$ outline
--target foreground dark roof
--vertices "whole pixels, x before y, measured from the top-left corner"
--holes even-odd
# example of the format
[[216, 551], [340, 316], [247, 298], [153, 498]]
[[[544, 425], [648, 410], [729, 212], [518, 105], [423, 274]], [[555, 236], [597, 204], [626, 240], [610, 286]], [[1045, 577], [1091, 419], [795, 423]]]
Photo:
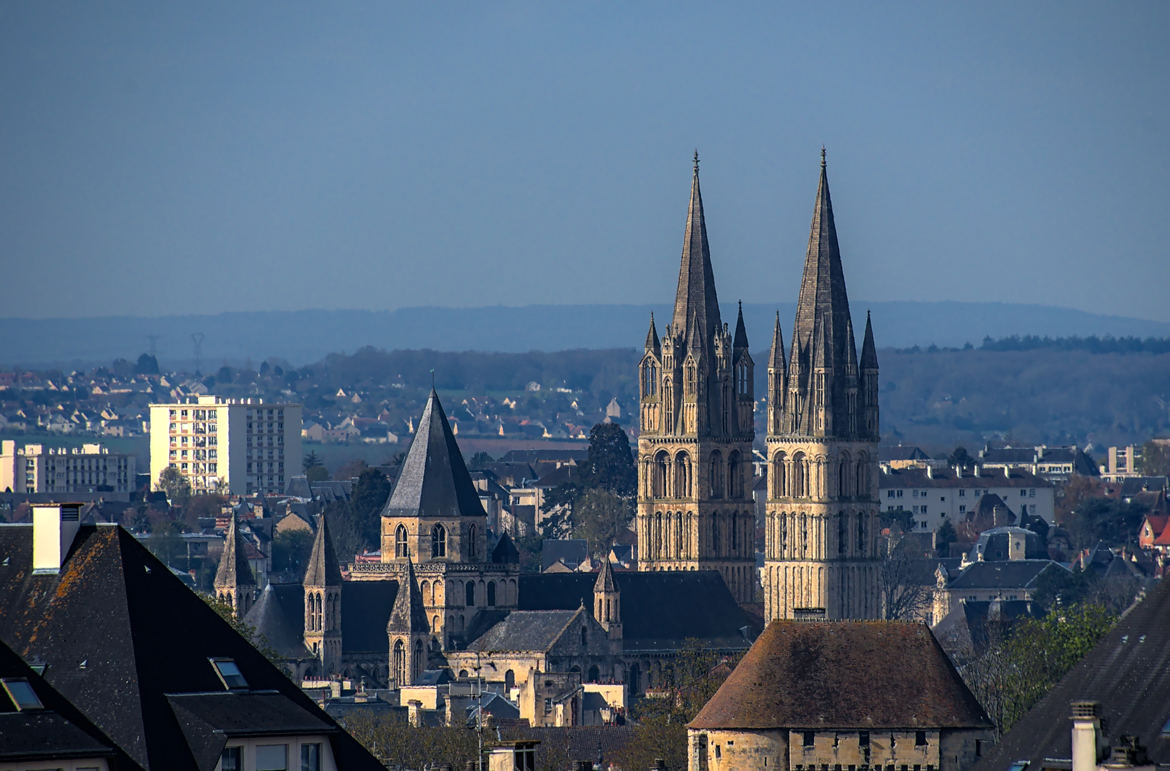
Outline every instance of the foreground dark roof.
[[[613, 578], [620, 595], [623, 644], [626, 650], [674, 650], [689, 638], [703, 639], [709, 647], [741, 649], [749, 644], [740, 629], [746, 626], [752, 632], [759, 628], [736, 602], [717, 571], [658, 571], [652, 572], [614, 571]], [[596, 573], [551, 573], [535, 575], [521, 575], [519, 587], [519, 610], [572, 610], [581, 606], [592, 607]]]
[[[190, 744], [169, 699], [180, 694], [225, 692], [225, 688], [208, 659], [215, 657], [233, 658], [252, 691], [274, 691], [293, 706], [328, 721], [312, 700], [244, 639], [206, 603], [177, 580], [167, 568], [121, 527], [82, 525], [59, 574], [35, 575], [31, 572], [32, 526], [0, 526], [0, 553], [10, 558], [0, 565], [0, 637], [24, 658], [46, 664], [45, 679], [99, 728], [132, 762], [131, 769], [198, 769], [200, 748]], [[341, 768], [381, 768], [347, 733], [339, 732], [330, 739]]]
[[1121, 734], [1133, 735], [1146, 749], [1153, 764], [1164, 765], [1170, 763], [1170, 742], [1161, 736], [1170, 712], [1170, 608], [1170, 582], [1161, 580], [1145, 599], [1129, 610], [1111, 631], [1032, 708], [974, 768], [978, 771], [1004, 771], [1017, 760], [1028, 760], [1034, 770], [1050, 765], [1045, 759], [1068, 761], [1071, 757], [1071, 702], [1076, 701], [1098, 701], [1106, 735], [1101, 741], [1116, 745]]
[[381, 512], [382, 516], [396, 517], [405, 516], [435, 517], [466, 516], [486, 516], [481, 503], [436, 392], [432, 390], [419, 421], [418, 427], [390, 496]]
[[992, 728], [991, 723], [924, 624], [901, 622], [820, 622], [772, 621], [725, 682], [689, 725], [697, 729], [849, 728]]

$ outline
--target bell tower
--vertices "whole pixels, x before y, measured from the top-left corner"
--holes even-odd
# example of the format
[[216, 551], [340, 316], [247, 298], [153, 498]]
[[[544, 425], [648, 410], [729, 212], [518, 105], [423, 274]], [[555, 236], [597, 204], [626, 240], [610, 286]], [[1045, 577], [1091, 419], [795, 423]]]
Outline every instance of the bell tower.
[[751, 602], [754, 592], [754, 518], [751, 494], [751, 447], [754, 436], [753, 366], [740, 308], [734, 332], [722, 322], [716, 293], [699, 182], [699, 160], [696, 152], [674, 313], [660, 338], [652, 315], [639, 368], [640, 401], [639, 478], [637, 515], [638, 571], [718, 569], [738, 602]]
[[765, 620], [790, 619], [808, 610], [830, 619], [869, 619], [881, 617], [877, 540], [878, 518], [878, 447], [877, 356], [868, 315], [859, 369], [855, 341], [822, 149], [819, 182], [790, 348], [786, 354], [778, 316], [775, 324], [768, 370], [768, 420], [766, 441], [768, 462], [764, 584]]

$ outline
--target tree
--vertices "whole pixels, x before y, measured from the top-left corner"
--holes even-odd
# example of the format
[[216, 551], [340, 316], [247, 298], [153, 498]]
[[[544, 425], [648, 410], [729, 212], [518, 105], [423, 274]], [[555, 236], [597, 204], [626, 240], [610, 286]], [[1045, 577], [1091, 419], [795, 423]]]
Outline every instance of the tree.
[[491, 455], [486, 452], [481, 450], [476, 452], [471, 458], [468, 467], [471, 469], [482, 469], [496, 461]]
[[150, 354], [144, 353], [138, 357], [135, 369], [136, 374], [156, 375], [159, 374], [159, 366], [156, 357]]
[[171, 464], [160, 473], [156, 489], [165, 492], [169, 501], [173, 505], [180, 505], [186, 502], [191, 494], [191, 488], [187, 479], [182, 475], [177, 466]]
[[369, 467], [365, 460], [360, 459], [352, 459], [341, 465], [334, 474], [333, 478], [337, 480], [345, 480], [359, 478]]
[[192, 495], [183, 507], [183, 521], [189, 529], [197, 531], [199, 527], [199, 520], [218, 517], [227, 501], [223, 496], [211, 494]]
[[949, 467], [960, 467], [965, 470], [973, 469], [976, 464], [976, 460], [969, 454], [965, 447], [959, 446], [951, 453], [947, 460]]
[[349, 508], [353, 522], [365, 548], [376, 549], [380, 547], [381, 524], [380, 512], [390, 495], [392, 485], [381, 470], [368, 468], [361, 472], [351, 494]]
[[1170, 476], [1170, 444], [1165, 440], [1152, 440], [1145, 443], [1142, 447], [1142, 453], [1140, 466], [1142, 474], [1148, 476]]
[[602, 488], [587, 489], [577, 497], [572, 506], [572, 529], [574, 538], [582, 538], [588, 541], [591, 554], [605, 554], [621, 532], [627, 528], [634, 515], [634, 507], [631, 499], [623, 498], [614, 493]]
[[892, 620], [920, 620], [931, 603], [933, 586], [922, 583], [919, 567], [920, 562], [911, 551], [910, 542], [902, 538], [882, 562], [880, 576], [884, 618]]
[[326, 481], [329, 477], [328, 472], [316, 451], [311, 451], [303, 458], [303, 468], [309, 482]]
[[957, 539], [957, 533], [951, 521], [947, 518], [935, 533], [935, 550], [940, 557], [945, 557], [950, 556], [950, 547]]
[[903, 533], [915, 531], [915, 520], [911, 512], [899, 506], [898, 508], [886, 510], [879, 512], [879, 522], [882, 528], [887, 528], [892, 530], [896, 529]]
[[636, 469], [628, 438], [618, 423], [600, 423], [593, 426], [590, 432], [588, 456], [582, 471], [582, 481], [585, 486], [601, 488], [624, 497], [631, 497], [636, 493], [637, 477]]

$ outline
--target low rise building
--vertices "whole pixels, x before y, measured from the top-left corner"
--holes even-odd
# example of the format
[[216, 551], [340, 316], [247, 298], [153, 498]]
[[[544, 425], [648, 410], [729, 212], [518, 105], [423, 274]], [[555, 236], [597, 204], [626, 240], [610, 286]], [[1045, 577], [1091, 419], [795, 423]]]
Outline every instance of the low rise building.
[[981, 466], [987, 469], [1026, 471], [1055, 483], [1067, 482], [1073, 475], [1099, 477], [1099, 468], [1092, 458], [1076, 446], [1060, 447], [1050, 447], [1043, 445], [1032, 447], [1011, 447], [995, 448], [987, 447], [980, 451], [978, 461]]
[[897, 469], [883, 465], [879, 479], [880, 506], [882, 511], [903, 509], [913, 514], [916, 531], [936, 531], [944, 521], [951, 521], [957, 528], [958, 522], [976, 509], [981, 498], [989, 494], [996, 495], [1018, 516], [1040, 517], [1050, 524], [1054, 522], [1054, 485], [1030, 471], [1000, 468], [995, 470], [977, 467], [972, 473], [960, 469], [911, 468]]
[[0, 441], [0, 491], [23, 493], [132, 492], [135, 488], [137, 460], [133, 454], [111, 452], [101, 444], [91, 443], [69, 448], [30, 444], [18, 448], [14, 440]]

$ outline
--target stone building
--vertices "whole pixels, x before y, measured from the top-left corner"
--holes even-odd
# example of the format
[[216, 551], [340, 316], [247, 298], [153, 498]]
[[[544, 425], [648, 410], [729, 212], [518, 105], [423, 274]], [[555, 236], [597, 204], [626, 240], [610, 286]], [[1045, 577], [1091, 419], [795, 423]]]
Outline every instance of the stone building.
[[750, 355], [741, 310], [733, 334], [721, 320], [702, 205], [696, 152], [690, 201], [673, 316], [660, 339], [652, 316], [639, 371], [640, 394], [639, 477], [637, 513], [638, 569], [644, 571], [717, 569], [739, 602], [754, 600], [754, 517], [751, 490], [751, 448], [754, 435], [753, 362]]
[[786, 354], [778, 316], [775, 324], [768, 370], [767, 454], [769, 487], [766, 508], [766, 540], [763, 576], [765, 619], [792, 618], [805, 608], [831, 619], [880, 617], [878, 531], [878, 362], [868, 315], [859, 365], [822, 149], [820, 176], [790, 349]]
[[248, 563], [245, 543], [238, 531], [237, 513], [233, 510], [213, 586], [216, 599], [230, 607], [237, 618], [245, 616], [251, 608], [257, 593], [257, 583]]
[[688, 726], [688, 768], [692, 771], [775, 768], [781, 771], [822, 771], [826, 769], [882, 769], [898, 771], [956, 771], [969, 767], [993, 736], [993, 725], [965, 685], [925, 625], [917, 623], [870, 621], [814, 622], [773, 620], [720, 688]]

